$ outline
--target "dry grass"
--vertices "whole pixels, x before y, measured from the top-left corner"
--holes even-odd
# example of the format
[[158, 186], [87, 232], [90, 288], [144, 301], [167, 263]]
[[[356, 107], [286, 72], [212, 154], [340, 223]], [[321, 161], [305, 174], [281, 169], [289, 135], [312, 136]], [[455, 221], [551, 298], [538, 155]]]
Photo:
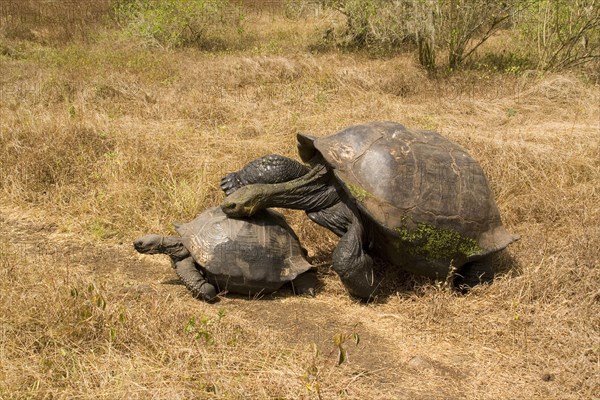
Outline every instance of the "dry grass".
[[[307, 50], [315, 24], [274, 19], [267, 29], [254, 31], [254, 45], [245, 50], [215, 53], [152, 50], [107, 31], [91, 42], [53, 45], [19, 39], [1, 38], [2, 99], [0, 113], [0, 398], [238, 398], [591, 399], [600, 394], [600, 111], [599, 88], [572, 75], [505, 75], [465, 72], [443, 80], [429, 80], [410, 57], [377, 60], [337, 53], [310, 54]], [[256, 301], [230, 296], [213, 306], [196, 301], [175, 281], [166, 259], [136, 255], [128, 243], [140, 233], [169, 231], [172, 221], [186, 220], [223, 199], [218, 187], [219, 176], [271, 151], [295, 157], [294, 133], [303, 130], [324, 136], [350, 124], [372, 120], [395, 120], [412, 127], [436, 129], [464, 146], [485, 166], [507, 226], [523, 238], [510, 248], [512, 271], [488, 285], [461, 296], [433, 282], [408, 276], [391, 277], [389, 297], [376, 304], [362, 305], [349, 299], [337, 277], [325, 266], [320, 267], [321, 288], [315, 299], [292, 298], [287, 291]], [[336, 240], [297, 212], [286, 213], [317, 263], [326, 260]], [[334, 335], [359, 334], [361, 342], [344, 341], [350, 359], [338, 367]]]

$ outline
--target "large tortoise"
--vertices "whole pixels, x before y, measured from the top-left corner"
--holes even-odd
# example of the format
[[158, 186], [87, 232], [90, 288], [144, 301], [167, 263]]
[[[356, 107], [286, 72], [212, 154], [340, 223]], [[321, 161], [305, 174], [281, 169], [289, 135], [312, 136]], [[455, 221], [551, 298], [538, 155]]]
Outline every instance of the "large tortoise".
[[273, 292], [288, 282], [292, 282], [296, 293], [313, 295], [316, 282], [316, 275], [305, 257], [305, 250], [301, 247], [297, 236], [281, 215], [273, 211], [266, 210], [252, 217], [241, 219], [228, 218], [217, 206], [205, 211], [189, 223], [175, 225], [178, 236], [146, 235], [134, 241], [134, 247], [139, 253], [154, 254], [166, 254], [170, 256], [177, 274], [193, 295], [206, 301], [214, 300], [218, 292], [225, 291], [247, 295], [251, 295]]
[[503, 227], [498, 209], [481, 166], [462, 147], [434, 132], [408, 129], [398, 123], [388, 122], [375, 122], [350, 127], [330, 136], [317, 138], [304, 134], [297, 135], [300, 156], [310, 169], [295, 161], [281, 156], [272, 155], [254, 161], [241, 170], [223, 177], [221, 185], [228, 195], [220, 207], [230, 216], [250, 215], [267, 207], [285, 207], [305, 210], [312, 220], [342, 237], [333, 253], [332, 265], [351, 294], [368, 300], [379, 286], [373, 274], [371, 253], [410, 272], [447, 280], [449, 274], [474, 278], [491, 271], [492, 256], [518, 238]]

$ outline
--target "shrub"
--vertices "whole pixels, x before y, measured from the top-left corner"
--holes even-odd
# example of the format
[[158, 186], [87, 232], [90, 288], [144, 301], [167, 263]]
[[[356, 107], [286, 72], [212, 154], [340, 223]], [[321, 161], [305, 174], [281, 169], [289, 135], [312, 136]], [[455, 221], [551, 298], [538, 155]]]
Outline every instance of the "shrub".
[[366, 47], [371, 48], [383, 45], [395, 45], [403, 41], [406, 31], [405, 26], [398, 17], [405, 13], [401, 9], [405, 5], [401, 2], [395, 2], [388, 0], [323, 0], [324, 6], [332, 9], [344, 15], [346, 19], [346, 26], [341, 34], [343, 38], [341, 44], [350, 47]]
[[396, 48], [409, 44], [418, 47], [420, 63], [430, 70], [435, 69], [435, 54], [437, 49], [442, 48], [448, 51], [448, 64], [451, 69], [456, 68], [496, 31], [503, 26], [504, 22], [511, 16], [517, 1], [493, 2], [485, 0], [326, 0], [325, 4], [346, 16], [347, 21], [345, 34], [348, 39], [346, 42], [356, 46], [375, 48]]
[[600, 2], [593, 0], [579, 0], [575, 1], [557, 0], [535, 0], [530, 2], [528, 9], [520, 15], [517, 26], [524, 42], [532, 56], [538, 63], [538, 68], [549, 70], [558, 70], [600, 60]]
[[452, 70], [459, 68], [479, 47], [500, 30], [509, 30], [520, 35], [520, 45], [528, 50], [528, 58], [538, 59], [538, 67], [545, 69], [560, 69], [600, 59], [600, 3], [595, 0], [507, 0], [500, 2], [483, 0], [324, 0], [325, 5], [343, 14], [347, 18], [341, 45], [371, 49], [399, 49], [408, 45], [408, 49], [418, 48], [419, 62], [432, 72], [436, 66], [436, 53], [442, 51], [447, 54], [447, 67]]
[[223, 37], [232, 32], [241, 32], [242, 28], [243, 14], [240, 9], [236, 7], [227, 0], [120, 0], [115, 7], [115, 12], [117, 20], [126, 32], [133, 36], [139, 37], [151, 44], [169, 48], [193, 45], [202, 46], [211, 45], [211, 42], [222, 41]]
[[500, 2], [485, 0], [439, 0], [437, 10], [437, 22], [436, 27], [444, 41], [444, 45], [448, 52], [448, 68], [457, 69], [463, 62], [467, 58], [496, 32], [503, 27], [505, 22], [517, 11], [519, 2], [514, 0]]

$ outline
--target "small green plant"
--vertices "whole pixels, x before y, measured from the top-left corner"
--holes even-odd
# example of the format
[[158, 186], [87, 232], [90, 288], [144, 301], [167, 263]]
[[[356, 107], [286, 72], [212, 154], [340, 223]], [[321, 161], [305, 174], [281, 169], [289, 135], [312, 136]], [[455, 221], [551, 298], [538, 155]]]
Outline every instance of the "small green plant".
[[369, 194], [366, 190], [359, 186], [351, 184], [347, 184], [348, 189], [352, 195], [354, 197], [359, 201], [361, 202], [365, 200], [369, 195]]
[[519, 321], [520, 317], [519, 310], [519, 302], [515, 300], [513, 300], [511, 304], [511, 307], [513, 312], [513, 316], [512, 320], [515, 321]]
[[191, 317], [186, 324], [184, 328], [184, 332], [189, 335], [194, 335], [195, 339], [198, 340], [202, 339], [207, 344], [213, 344], [214, 340], [212, 334], [209, 329], [210, 321], [208, 318], [203, 316], [197, 320], [196, 317]]
[[221, 320], [226, 315], [225, 310], [221, 308], [218, 311], [216, 317], [201, 316], [197, 319], [194, 315], [188, 320], [184, 326], [184, 334], [193, 335], [195, 340], [203, 340], [207, 344], [211, 345], [214, 344], [214, 329], [217, 327]]
[[107, 337], [111, 343], [119, 341], [119, 333], [125, 325], [127, 320], [125, 308], [122, 306], [116, 307], [114, 303], [110, 305], [103, 287], [94, 283], [79, 283], [68, 288], [68, 302], [62, 317], [61, 317], [65, 325], [71, 328], [70, 337], [75, 337], [86, 340], [94, 340], [100, 336]]
[[349, 341], [353, 341], [357, 347], [360, 342], [360, 336], [355, 332], [350, 334], [346, 333], [339, 333], [334, 335], [333, 339], [334, 343], [337, 348], [338, 352], [337, 365], [341, 365], [347, 361], [347, 353], [345, 345]]
[[[316, 344], [312, 343], [312, 351], [313, 355], [303, 377], [306, 389], [311, 393], [315, 393], [318, 399], [322, 399], [320, 379], [326, 369], [338, 367], [347, 362], [348, 358], [347, 343], [352, 341], [357, 347], [360, 342], [360, 337], [358, 333], [354, 332], [341, 332], [335, 334], [332, 339], [333, 345], [333, 349], [323, 358]], [[335, 360], [333, 357], [336, 352]]]
[[311, 392], [315, 392], [319, 400], [322, 398], [321, 393], [319, 380], [321, 371], [317, 365], [320, 354], [320, 352], [316, 344], [313, 343], [313, 356], [311, 362], [307, 368], [303, 378], [305, 379], [306, 385], [307, 390]]

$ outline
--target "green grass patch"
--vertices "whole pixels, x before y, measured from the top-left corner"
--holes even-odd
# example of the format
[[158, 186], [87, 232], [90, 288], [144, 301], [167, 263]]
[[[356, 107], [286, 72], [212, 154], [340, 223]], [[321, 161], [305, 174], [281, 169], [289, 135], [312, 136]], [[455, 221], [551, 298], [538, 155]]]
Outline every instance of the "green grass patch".
[[357, 185], [349, 184], [347, 183], [346, 185], [352, 196], [358, 200], [359, 201], [363, 202], [369, 195], [369, 194], [366, 190], [361, 187]]
[[[458, 232], [448, 229], [439, 228], [426, 224], [418, 224], [416, 228], [410, 229], [405, 227], [401, 228], [396, 228], [395, 232], [399, 235], [404, 247], [408, 248], [411, 253], [425, 256], [432, 259], [450, 259], [456, 257], [457, 253], [468, 257], [472, 256], [482, 251], [476, 240], [462, 236]], [[405, 246], [407, 242], [410, 246]]]

